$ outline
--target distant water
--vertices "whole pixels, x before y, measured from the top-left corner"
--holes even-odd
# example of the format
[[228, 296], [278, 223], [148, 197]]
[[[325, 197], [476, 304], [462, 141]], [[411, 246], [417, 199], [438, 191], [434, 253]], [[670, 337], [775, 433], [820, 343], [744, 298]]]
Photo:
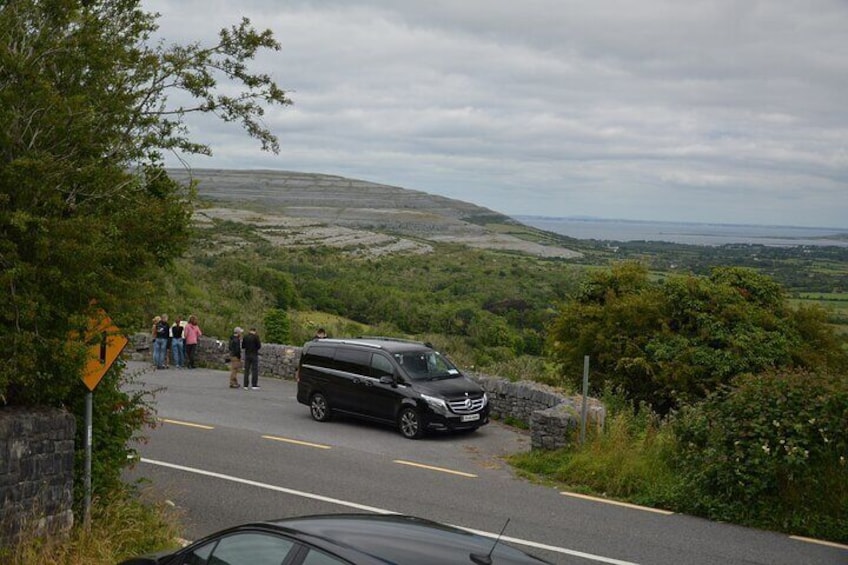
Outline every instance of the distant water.
[[848, 247], [848, 229], [803, 227], [661, 222], [531, 216], [513, 216], [516, 220], [533, 227], [579, 239], [626, 242], [631, 241], [659, 241], [693, 245], [716, 246], [727, 244], [759, 244], [769, 246], [831, 246]]

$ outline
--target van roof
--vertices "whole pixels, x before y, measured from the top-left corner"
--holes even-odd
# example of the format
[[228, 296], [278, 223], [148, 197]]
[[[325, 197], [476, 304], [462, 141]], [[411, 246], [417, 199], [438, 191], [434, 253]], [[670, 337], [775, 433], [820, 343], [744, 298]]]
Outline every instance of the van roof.
[[306, 346], [323, 345], [348, 345], [365, 347], [385, 350], [391, 353], [400, 352], [405, 352], [419, 350], [430, 350], [433, 348], [427, 344], [420, 342], [395, 338], [375, 337], [359, 337], [355, 338], [327, 338], [308, 342]]

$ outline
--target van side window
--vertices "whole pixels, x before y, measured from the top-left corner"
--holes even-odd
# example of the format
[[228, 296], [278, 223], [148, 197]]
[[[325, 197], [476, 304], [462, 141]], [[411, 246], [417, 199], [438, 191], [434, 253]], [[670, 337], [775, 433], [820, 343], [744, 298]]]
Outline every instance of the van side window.
[[335, 354], [335, 367], [339, 370], [364, 376], [370, 375], [370, 360], [371, 352], [342, 348], [338, 348]]
[[371, 364], [371, 376], [377, 378], [385, 376], [393, 377], [394, 372], [392, 363], [385, 357], [376, 353], [372, 355]]
[[308, 348], [303, 359], [303, 364], [309, 365], [313, 365], [326, 368], [332, 366], [333, 360], [334, 349], [330, 347], [320, 346], [313, 346]]

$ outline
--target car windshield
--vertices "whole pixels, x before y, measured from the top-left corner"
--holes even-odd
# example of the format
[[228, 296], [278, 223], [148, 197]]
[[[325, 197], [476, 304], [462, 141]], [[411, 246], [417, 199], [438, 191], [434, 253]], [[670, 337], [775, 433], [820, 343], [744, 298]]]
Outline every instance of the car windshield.
[[404, 369], [411, 379], [416, 380], [431, 380], [458, 377], [460, 374], [459, 370], [448, 360], [439, 353], [435, 351], [416, 351], [412, 352], [403, 352], [394, 354], [395, 359]]

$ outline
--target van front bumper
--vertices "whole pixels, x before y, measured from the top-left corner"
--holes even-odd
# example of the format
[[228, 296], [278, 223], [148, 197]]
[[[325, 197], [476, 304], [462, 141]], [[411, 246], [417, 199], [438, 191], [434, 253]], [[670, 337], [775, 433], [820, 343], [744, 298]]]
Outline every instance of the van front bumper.
[[443, 415], [430, 411], [426, 416], [426, 428], [429, 430], [452, 431], [467, 430], [475, 429], [489, 423], [489, 412], [488, 407], [476, 413], [460, 415], [456, 414]]

